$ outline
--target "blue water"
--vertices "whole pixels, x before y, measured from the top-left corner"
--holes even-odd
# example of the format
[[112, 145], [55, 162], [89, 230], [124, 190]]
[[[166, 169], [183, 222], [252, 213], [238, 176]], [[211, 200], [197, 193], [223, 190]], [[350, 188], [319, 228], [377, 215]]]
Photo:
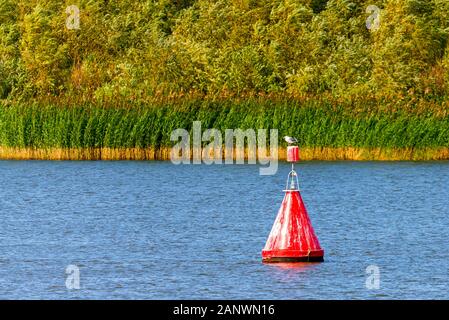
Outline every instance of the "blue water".
[[[316, 232], [325, 251], [325, 262], [316, 264], [262, 264], [260, 255], [282, 199], [289, 166], [281, 163], [277, 176], [260, 176], [256, 165], [173, 165], [169, 162], [78, 162], [0, 161], [0, 299], [120, 299], [246, 299], [376, 299], [449, 298], [449, 162], [422, 163], [344, 162], [303, 162], [298, 166], [302, 194]], [[70, 264], [79, 268], [80, 289], [68, 289], [66, 269]], [[379, 269], [378, 290], [366, 285], [370, 275], [366, 270], [369, 265]]]

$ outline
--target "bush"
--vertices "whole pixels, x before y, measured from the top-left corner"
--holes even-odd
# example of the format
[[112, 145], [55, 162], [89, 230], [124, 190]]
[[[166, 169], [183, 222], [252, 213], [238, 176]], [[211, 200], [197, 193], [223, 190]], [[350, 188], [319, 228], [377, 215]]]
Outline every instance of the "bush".
[[448, 67], [449, 5], [446, 0], [382, 0], [375, 3], [382, 10], [379, 31], [368, 31], [365, 24], [369, 15], [365, 10], [373, 1], [361, 0], [256, 0], [112, 1], [78, 0], [77, 4], [81, 11], [81, 22], [79, 31], [66, 29], [66, 7], [74, 1], [2, 0], [0, 6], [0, 99], [26, 101], [47, 99], [64, 101], [69, 100], [100, 102], [118, 100], [140, 102], [191, 97], [250, 97], [264, 95], [295, 97], [324, 96], [350, 100], [359, 97], [377, 97], [380, 101], [412, 98], [442, 100], [448, 95]]

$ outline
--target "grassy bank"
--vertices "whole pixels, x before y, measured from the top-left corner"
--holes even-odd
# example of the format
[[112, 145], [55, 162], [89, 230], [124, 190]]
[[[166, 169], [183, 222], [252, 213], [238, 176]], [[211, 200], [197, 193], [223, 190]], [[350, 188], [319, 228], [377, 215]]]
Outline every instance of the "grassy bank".
[[[2, 0], [0, 4], [0, 159], [167, 159], [171, 148], [170, 133], [177, 127], [192, 131], [193, 120], [201, 120], [203, 128], [228, 129], [279, 129], [279, 136], [288, 135], [298, 136], [304, 159], [405, 160], [448, 159], [449, 137], [449, 2], [445, 0], [404, 0], [358, 1], [332, 0], [176, 1], [72, 1]], [[285, 143], [280, 140], [280, 158], [285, 157]]]
[[339, 159], [362, 160], [434, 160], [449, 159], [449, 119], [446, 106], [423, 107], [413, 106], [397, 108], [392, 104], [384, 108], [376, 104], [357, 107], [353, 102], [339, 105], [318, 101], [301, 102], [260, 100], [222, 102], [196, 101], [127, 107], [98, 107], [91, 105], [67, 106], [44, 105], [38, 104], [24, 106], [20, 105], [0, 106], [0, 159], [168, 159], [171, 145], [170, 135], [173, 130], [181, 127], [191, 132], [193, 121], [202, 121], [202, 129], [215, 128], [224, 133], [225, 129], [279, 129], [280, 159], [285, 158], [285, 144], [280, 138], [286, 134], [298, 137], [304, 159], [335, 160]]
[[[7, 160], [170, 160], [171, 149], [166, 147], [162, 147], [158, 149], [148, 148], [51, 148], [45, 149], [0, 147], [0, 159]], [[322, 160], [329, 161], [346, 160], [361, 161], [368, 160], [391, 161], [422, 161], [445, 160], [449, 160], [449, 148], [350, 148], [305, 147], [301, 149], [301, 160], [305, 161], [310, 160]], [[278, 159], [282, 161], [286, 161], [286, 148], [278, 148]]]

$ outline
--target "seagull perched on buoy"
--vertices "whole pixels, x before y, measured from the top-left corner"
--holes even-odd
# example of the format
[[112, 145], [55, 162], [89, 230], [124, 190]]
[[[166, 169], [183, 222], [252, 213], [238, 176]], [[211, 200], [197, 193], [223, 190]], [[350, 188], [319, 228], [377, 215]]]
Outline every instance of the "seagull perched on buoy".
[[297, 143], [298, 141], [295, 137], [285, 136], [284, 135], [284, 139], [289, 145]]

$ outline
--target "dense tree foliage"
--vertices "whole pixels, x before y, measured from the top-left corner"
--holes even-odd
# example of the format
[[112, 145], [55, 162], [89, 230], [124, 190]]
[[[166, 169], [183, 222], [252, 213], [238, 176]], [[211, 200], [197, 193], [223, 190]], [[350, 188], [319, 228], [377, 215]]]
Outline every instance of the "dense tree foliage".
[[[46, 0], [1, 0], [0, 5], [0, 100], [57, 99], [70, 98], [98, 102], [113, 99], [144, 101], [166, 97], [179, 98], [193, 96], [221, 97], [266, 95], [296, 97], [326, 96], [338, 99], [357, 97], [377, 99], [443, 99], [449, 92], [449, 0], [439, 0], [186, 0], [170, 1]], [[69, 5], [76, 5], [80, 10], [80, 29], [68, 29], [66, 23], [68, 16], [66, 9]], [[368, 29], [366, 25], [374, 13], [367, 9], [371, 4], [380, 8], [378, 28]]]

